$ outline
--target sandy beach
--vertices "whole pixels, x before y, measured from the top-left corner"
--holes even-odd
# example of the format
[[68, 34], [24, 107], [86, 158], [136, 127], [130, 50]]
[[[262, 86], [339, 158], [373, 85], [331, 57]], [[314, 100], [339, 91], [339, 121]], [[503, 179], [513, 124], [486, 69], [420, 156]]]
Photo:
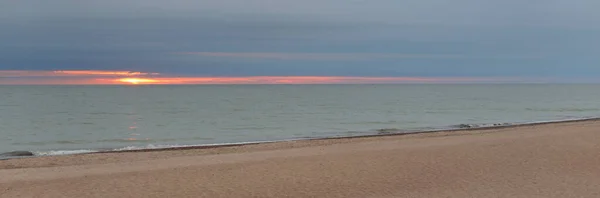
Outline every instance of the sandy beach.
[[0, 161], [0, 197], [600, 197], [600, 121], [588, 121], [556, 123], [493, 129], [441, 132], [407, 135], [284, 142], [204, 149], [187, 149], [139, 152], [105, 153], [6, 160]]

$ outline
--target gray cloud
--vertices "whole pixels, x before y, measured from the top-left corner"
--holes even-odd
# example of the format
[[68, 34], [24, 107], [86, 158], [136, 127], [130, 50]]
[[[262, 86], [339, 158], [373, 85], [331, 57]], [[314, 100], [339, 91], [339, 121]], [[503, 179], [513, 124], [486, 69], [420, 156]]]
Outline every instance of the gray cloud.
[[263, 17], [275, 20], [282, 18], [292, 18], [310, 20], [319, 20], [335, 22], [374, 22], [404, 24], [427, 23], [450, 25], [501, 25], [552, 26], [591, 26], [600, 22], [600, 15], [596, 10], [600, 5], [600, 1], [590, 0], [562, 1], [556, 0], [535, 0], [531, 1], [511, 0], [498, 1], [458, 0], [451, 1], [439, 0], [404, 1], [390, 0], [363, 1], [359, 0], [307, 0], [303, 1], [289, 0], [207, 0], [203, 1], [185, 0], [166, 1], [158, 0], [115, 0], [93, 1], [63, 0], [48, 1], [44, 0], [29, 0], [27, 1], [6, 1], [0, 2], [0, 18], [29, 17], [131, 17], [135, 18], [144, 17], [203, 17], [219, 19], [262, 15]]
[[464, 58], [463, 56], [457, 55], [431, 54], [405, 54], [383, 53], [289, 53], [267, 52], [236, 53], [236, 52], [181, 52], [175, 54], [194, 55], [208, 57], [235, 58], [267, 59], [286, 60], [363, 60], [386, 59], [455, 59]]
[[[572, 1], [542, 0], [525, 1], [519, 0], [491, 1], [469, 0], [431, 0], [409, 1], [385, 0], [368, 1], [352, 0], [209, 0], [203, 1], [181, 0], [170, 1], [154, 0], [119, 0], [91, 1], [65, 0], [30, 0], [26, 1], [0, 1], [0, 70], [59, 70], [63, 69], [132, 70], [200, 75], [326, 75], [405, 76], [409, 75], [428, 76], [591, 76], [599, 72], [600, 34], [600, 13], [596, 11], [600, 2], [595, 0], [576, 0]], [[172, 52], [219, 52], [222, 56], [217, 59], [207, 53], [200, 56], [184, 56]], [[247, 58], [248, 55], [263, 55], [263, 58]]]

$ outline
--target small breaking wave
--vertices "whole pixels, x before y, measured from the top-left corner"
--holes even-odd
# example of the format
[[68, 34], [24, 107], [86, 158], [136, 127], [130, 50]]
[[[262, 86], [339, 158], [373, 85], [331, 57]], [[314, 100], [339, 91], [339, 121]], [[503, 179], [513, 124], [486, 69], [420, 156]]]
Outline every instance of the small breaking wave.
[[29, 142], [17, 143], [13, 143], [13, 145], [33, 145], [37, 146], [42, 145], [63, 144], [80, 144], [89, 143], [88, 141], [78, 140], [61, 140], [57, 141], [45, 141]]
[[47, 156], [66, 155], [79, 154], [92, 153], [99, 152], [99, 150], [94, 150], [82, 149], [80, 150], [63, 150], [45, 151], [35, 151], [33, 152], [35, 156]]
[[531, 111], [544, 112], [595, 112], [600, 111], [600, 108], [526, 108], [525, 110]]
[[203, 144], [195, 144], [181, 145], [175, 144], [155, 145], [151, 144], [143, 146], [129, 146], [115, 149], [107, 150], [110, 151], [129, 151], [148, 150], [161, 149], [176, 148], [197, 147], [201, 147], [222, 146], [227, 146], [242, 145], [253, 144], [266, 143], [281, 142], [299, 140], [301, 139], [285, 139], [287, 140], [283, 140], [261, 141], [251, 141], [243, 142], [225, 143]]
[[120, 148], [109, 150], [110, 151], [130, 151], [141, 150], [156, 149], [175, 148], [186, 147], [197, 146], [195, 145], [160, 145], [148, 144], [150, 145], [140, 146], [128, 146]]

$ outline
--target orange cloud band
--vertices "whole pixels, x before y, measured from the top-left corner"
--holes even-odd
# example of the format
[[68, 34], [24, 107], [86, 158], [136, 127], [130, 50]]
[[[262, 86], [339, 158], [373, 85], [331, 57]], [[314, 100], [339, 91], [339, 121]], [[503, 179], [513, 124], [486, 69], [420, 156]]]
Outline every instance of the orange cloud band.
[[23, 78], [0, 79], [0, 84], [49, 84], [96, 85], [136, 84], [155, 84], [159, 85], [174, 84], [379, 84], [402, 83], [452, 83], [475, 82], [509, 82], [514, 81], [509, 79], [501, 79], [495, 78], [491, 79], [483, 78], [426, 78], [404, 77], [347, 77], [325, 76], [294, 76], [290, 77], [276, 76], [257, 76], [253, 77], [168, 77], [146, 78], [64, 78], [25, 79]]
[[131, 78], [109, 79], [94, 79], [99, 84], [347, 84], [356, 83], [360, 84], [369, 83], [441, 83], [464, 82], [476, 82], [497, 81], [500, 79], [474, 78], [447, 78], [437, 77], [433, 78], [421, 77], [352, 77], [330, 76], [252, 76], [250, 77], [169, 77], [147, 78]]
[[336, 76], [259, 76], [237, 77], [170, 77], [162, 75], [158, 73], [151, 73], [127, 71], [83, 70], [43, 71], [7, 70], [0, 70], [0, 84], [55, 84], [90, 85], [133, 84], [378, 84], [401, 83], [450, 83], [473, 82], [506, 82], [519, 81], [516, 79], [455, 77], [358, 77]]

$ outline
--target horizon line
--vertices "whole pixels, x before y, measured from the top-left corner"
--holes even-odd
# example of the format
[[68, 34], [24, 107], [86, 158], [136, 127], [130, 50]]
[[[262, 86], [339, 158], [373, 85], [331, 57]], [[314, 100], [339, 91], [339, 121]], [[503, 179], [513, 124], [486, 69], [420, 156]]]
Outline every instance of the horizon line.
[[152, 72], [147, 72], [123, 70], [10, 70], [0, 70], [0, 84], [5, 85], [113, 85], [117, 84], [132, 85], [150, 85], [165, 84], [176, 85], [209, 84], [420, 84], [457, 84], [476, 83], [480, 84], [485, 83], [547, 83], [557, 80], [548, 78], [506, 77], [496, 77], [474, 76], [470, 77], [456, 76], [432, 76], [428, 77], [418, 76], [338, 76], [316, 75], [296, 76], [290, 75], [268, 76], [260, 76], [256, 75], [250, 76], [181, 76]]

